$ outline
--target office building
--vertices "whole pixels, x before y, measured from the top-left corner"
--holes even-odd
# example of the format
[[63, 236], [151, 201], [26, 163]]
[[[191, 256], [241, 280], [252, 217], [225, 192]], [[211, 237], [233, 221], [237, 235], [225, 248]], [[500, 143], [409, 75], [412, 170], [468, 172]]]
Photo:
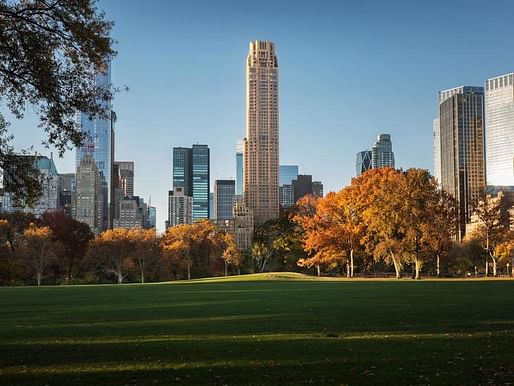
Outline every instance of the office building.
[[150, 205], [150, 203], [149, 202], [148, 211], [148, 223], [147, 227], [150, 228], [156, 228], [156, 220], [157, 216], [156, 211], [156, 207]]
[[507, 74], [486, 80], [485, 100], [486, 120], [486, 167], [487, 185], [496, 186], [514, 186], [514, 80], [513, 82], [514, 73]]
[[113, 228], [123, 228], [128, 229], [137, 228], [139, 229], [147, 227], [147, 207], [143, 199], [137, 196], [125, 196], [119, 204], [119, 217], [114, 219], [113, 224]]
[[464, 86], [439, 92], [438, 96], [439, 112], [438, 120], [439, 142], [434, 148], [439, 147], [440, 173], [440, 182], [442, 187], [456, 198], [458, 202], [459, 230], [460, 228], [459, 239], [463, 238], [466, 232], [466, 224], [470, 221], [474, 203], [479, 197], [480, 193], [485, 187], [484, 131], [484, 89], [479, 87]]
[[[87, 155], [92, 157], [96, 163], [97, 171], [103, 176], [103, 180], [102, 184], [105, 195], [102, 196], [105, 202], [101, 205], [105, 210], [103, 214], [104, 218], [105, 226], [112, 226], [112, 222], [114, 210], [114, 205], [109, 212], [109, 203], [114, 201], [114, 192], [111, 188], [112, 182], [112, 169], [114, 161], [114, 129], [116, 119], [116, 115], [112, 109], [111, 101], [105, 100], [100, 100], [99, 103], [104, 110], [104, 116], [99, 116], [92, 119], [85, 113], [78, 113], [77, 119], [81, 131], [85, 134], [85, 138], [81, 146], [76, 149], [76, 156], [75, 167], [78, 168], [83, 158]], [[97, 73], [95, 77], [96, 86], [106, 90], [111, 88], [111, 69], [110, 60], [107, 60], [104, 70]]]
[[357, 178], [359, 176], [368, 170], [370, 170], [372, 166], [371, 163], [372, 155], [372, 151], [368, 150], [363, 150], [365, 151], [358, 152], [356, 156], [356, 174]]
[[214, 219], [219, 220], [228, 220], [233, 218], [233, 208], [235, 192], [235, 180], [216, 180], [214, 186]]
[[173, 147], [173, 170], [172, 174], [173, 188], [182, 188], [184, 195], [192, 197], [192, 148], [177, 147]]
[[58, 207], [64, 211], [67, 215], [72, 216], [72, 207], [73, 195], [76, 191], [76, 182], [75, 173], [64, 173], [58, 175], [59, 180], [58, 187], [59, 196], [58, 199]]
[[246, 251], [250, 249], [252, 244], [253, 239], [254, 227], [254, 220], [252, 210], [246, 206], [243, 200], [235, 200], [233, 210], [234, 237], [236, 242], [237, 248], [242, 251]]
[[294, 199], [295, 203], [304, 196], [313, 194], [312, 185], [312, 175], [298, 175], [296, 179], [292, 181], [293, 188], [294, 192]]
[[371, 167], [374, 168], [390, 167], [395, 168], [394, 154], [392, 150], [392, 146], [391, 137], [389, 134], [379, 134], [377, 137], [377, 141], [372, 148], [371, 153]]
[[297, 178], [299, 171], [298, 165], [280, 165], [279, 172], [280, 170], [279, 177], [279, 186], [290, 185], [291, 185], [293, 180]]
[[287, 184], [279, 187], [279, 194], [280, 204], [282, 208], [291, 208], [295, 205], [294, 194], [294, 188], [292, 184]]
[[193, 220], [193, 198], [185, 195], [183, 187], [175, 187], [173, 190], [169, 191], [168, 198], [168, 220], [166, 223], [166, 228], [182, 224], [191, 224]]
[[124, 197], [130, 197], [134, 196], [134, 162], [130, 161], [116, 161], [114, 164], [119, 171], [119, 185], [121, 190]]
[[324, 194], [323, 193], [323, 185], [321, 181], [313, 181], [312, 184], [312, 195], [316, 197], [322, 198]]
[[[433, 119], [433, 160], [434, 168], [433, 175], [439, 184], [441, 183], [441, 152], [440, 145], [441, 147], [440, 140], [440, 129], [439, 118]], [[439, 106], [439, 101], [438, 104]], [[439, 115], [439, 110], [438, 113]]]
[[237, 141], [236, 150], [236, 195], [241, 196], [243, 195], [243, 183], [244, 165], [243, 160], [244, 146], [244, 141], [240, 140], [242, 141]]
[[278, 218], [279, 212], [279, 142], [278, 63], [274, 43], [267, 41], [254, 41], [249, 43], [249, 53], [247, 59], [247, 92], [246, 105], [247, 109], [246, 136], [244, 143], [244, 198], [246, 206], [252, 211], [255, 224], [260, 225], [268, 220]]
[[76, 193], [74, 196], [73, 209], [72, 211], [76, 220], [87, 224], [94, 233], [98, 234], [105, 229], [104, 219], [105, 219], [103, 211], [105, 210], [103, 193], [105, 193], [105, 187], [103, 175], [99, 172], [95, 161], [91, 155], [84, 155], [81, 160], [76, 172]]
[[[56, 210], [59, 206], [59, 176], [52, 156], [49, 158], [45, 156], [29, 155], [18, 155], [19, 163], [27, 163], [26, 165], [32, 164], [38, 169], [41, 174], [42, 188], [41, 194], [34, 207], [29, 207], [23, 202], [18, 202], [10, 191], [12, 181], [11, 177], [15, 170], [10, 171], [7, 167], [3, 172], [3, 181], [4, 193], [2, 199], [2, 210], [7, 212], [20, 211], [27, 213], [31, 213], [38, 217], [46, 211]], [[12, 167], [16, 168], [16, 162]]]

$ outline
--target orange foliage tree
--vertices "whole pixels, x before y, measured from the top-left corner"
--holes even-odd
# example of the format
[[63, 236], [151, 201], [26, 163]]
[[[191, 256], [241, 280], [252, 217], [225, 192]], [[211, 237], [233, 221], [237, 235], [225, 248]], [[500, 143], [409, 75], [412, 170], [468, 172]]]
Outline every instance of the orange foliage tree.
[[53, 233], [50, 228], [45, 226], [39, 227], [33, 224], [23, 231], [23, 239], [25, 250], [24, 254], [28, 263], [29, 267], [35, 271], [37, 285], [40, 286], [45, 268], [49, 265], [54, 255], [53, 246], [54, 248], [55, 243], [53, 239]]

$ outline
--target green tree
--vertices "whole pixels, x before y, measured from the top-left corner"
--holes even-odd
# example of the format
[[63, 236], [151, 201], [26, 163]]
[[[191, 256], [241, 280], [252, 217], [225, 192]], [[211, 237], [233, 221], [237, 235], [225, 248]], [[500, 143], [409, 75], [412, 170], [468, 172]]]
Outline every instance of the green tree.
[[[84, 135], [75, 124], [75, 113], [80, 110], [92, 117], [109, 113], [103, 109], [103, 102], [112, 98], [112, 89], [95, 84], [94, 75], [105, 68], [105, 61], [117, 54], [111, 47], [112, 41], [109, 36], [113, 23], [104, 19], [104, 13], [97, 11], [97, 0], [0, 0], [0, 105], [8, 110], [18, 119], [22, 119], [28, 106], [39, 116], [40, 126], [47, 134], [46, 143], [56, 146], [61, 156], [67, 148], [80, 145], [84, 139]], [[25, 162], [14, 154], [14, 150], [10, 143], [13, 137], [7, 133], [8, 123], [0, 113], [0, 168], [11, 183], [10, 190], [17, 200], [33, 203], [41, 194], [41, 181], [33, 163]]]

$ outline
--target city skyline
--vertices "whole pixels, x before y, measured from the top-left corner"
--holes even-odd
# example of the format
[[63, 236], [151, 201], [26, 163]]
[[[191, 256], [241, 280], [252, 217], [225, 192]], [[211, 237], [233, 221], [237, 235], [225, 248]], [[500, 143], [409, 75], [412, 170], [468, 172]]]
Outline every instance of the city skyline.
[[[384, 12], [394, 20], [394, 12], [400, 10], [419, 22], [421, 15], [434, 15], [437, 6], [433, 4], [416, 9], [405, 2], [396, 2], [386, 11], [380, 3], [362, 20], [362, 34], [358, 37], [350, 31], [356, 24], [352, 21], [347, 29], [339, 23], [374, 7], [369, 5], [341, 6], [331, 3], [314, 11], [314, 25], [318, 27], [323, 16], [333, 13], [322, 27], [327, 34], [313, 33], [312, 29], [302, 32], [295, 26], [288, 25], [288, 8], [280, 4], [275, 15], [261, 26], [252, 20], [247, 27], [235, 21], [241, 9], [236, 7], [224, 17], [232, 21], [224, 32], [214, 28], [212, 36], [195, 34], [183, 41], [165, 45], [161, 38], [142, 49], [142, 44], [158, 29], [172, 39], [174, 29], [169, 30], [151, 8], [141, 22], [143, 28], [131, 33], [131, 21], [138, 9], [137, 4], [113, 1], [99, 4], [116, 23], [113, 33], [119, 54], [113, 61], [112, 77], [116, 85], [128, 84], [130, 91], [117, 94], [113, 106], [118, 115], [116, 158], [134, 160], [137, 170], [138, 193], [146, 199], [151, 196], [157, 207], [159, 229], [166, 218], [167, 193], [158, 186], [169, 173], [169, 168], [152, 169], [152, 165], [171, 165], [170, 155], [161, 149], [187, 143], [207, 143], [211, 149], [211, 192], [215, 179], [235, 178], [234, 142], [241, 137], [244, 126], [244, 62], [248, 42], [255, 39], [270, 39], [278, 45], [281, 62], [281, 140], [280, 163], [300, 164], [303, 172], [314, 175], [323, 182], [327, 192], [347, 185], [354, 174], [354, 153], [369, 146], [368, 140], [380, 132], [391, 133], [395, 141], [396, 167], [421, 167], [432, 170], [431, 125], [435, 111], [434, 96], [437, 91], [459, 84], [484, 84], [485, 79], [512, 72], [514, 56], [501, 50], [501, 44], [485, 44], [490, 40], [498, 43], [507, 31], [500, 21], [505, 15], [501, 14], [493, 19], [478, 2], [467, 2], [464, 10], [453, 7], [437, 22], [449, 22], [458, 12], [482, 20], [479, 29], [485, 31], [475, 42], [490, 60], [479, 65], [470, 59], [470, 66], [461, 66], [467, 57], [468, 45], [454, 46], [461, 36], [456, 32], [446, 32], [445, 44], [435, 43], [442, 33], [433, 28], [431, 37], [415, 28], [412, 39], [419, 39], [420, 44], [413, 47], [411, 39], [399, 36], [399, 30], [414, 26], [414, 21], [404, 22], [399, 29], [377, 19], [377, 15]], [[22, 124], [13, 121], [18, 149], [37, 143], [42, 135], [29, 118]], [[445, 66], [425, 64], [426, 56], [444, 56], [450, 48], [461, 54], [458, 60], [446, 57]], [[155, 73], [161, 75], [163, 86], [156, 82], [152, 74], [140, 72], [150, 64], [137, 59], [136, 50], [147, 52]], [[56, 161], [59, 173], [74, 172], [71, 152]], [[175, 20], [188, 11], [188, 5], [169, 6]], [[172, 99], [148, 100], [147, 87], [153, 88], [158, 98], [164, 91]], [[302, 19], [309, 14], [307, 5], [300, 2], [293, 12]], [[170, 52], [180, 52], [180, 60], [172, 62], [172, 74], [161, 72], [170, 65], [165, 58], [179, 58]], [[314, 51], [305, 63], [297, 61], [306, 47]], [[210, 6], [198, 16], [198, 23], [206, 21]], [[208, 114], [191, 114], [192, 107], [206, 109]], [[364, 116], [370, 103], [376, 109], [374, 116]], [[512, 7], [508, 2], [496, 2], [504, 11]], [[209, 57], [208, 69], [199, 63], [204, 55]], [[386, 57], [380, 64], [372, 61], [380, 54]], [[49, 155], [50, 151], [36, 146], [40, 154]], [[370, 95], [365, 104], [359, 99], [364, 93]], [[224, 1], [219, 7], [225, 11], [231, 7]], [[155, 16], [155, 28], [147, 23]], [[315, 151], [305, 151], [308, 143]], [[205, 85], [206, 76], [214, 79]], [[133, 41], [133, 33], [142, 34]], [[139, 137], [145, 130], [151, 135]], [[367, 44], [378, 37], [378, 43]], [[214, 25], [210, 22], [201, 31]], [[182, 88], [189, 82], [190, 89]], [[233, 30], [234, 36], [226, 35]]]

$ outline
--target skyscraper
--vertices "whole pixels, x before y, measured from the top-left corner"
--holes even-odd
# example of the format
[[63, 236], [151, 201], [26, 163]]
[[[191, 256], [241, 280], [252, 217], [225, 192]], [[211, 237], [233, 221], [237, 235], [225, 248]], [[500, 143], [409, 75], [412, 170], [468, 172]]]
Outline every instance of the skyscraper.
[[172, 171], [173, 188], [177, 187], [183, 188], [183, 193], [187, 196], [192, 197], [192, 148], [177, 147], [173, 147], [173, 173]]
[[244, 143], [244, 194], [246, 206], [252, 210], [255, 223], [259, 225], [268, 220], [278, 218], [279, 212], [279, 125], [278, 96], [278, 63], [274, 43], [267, 41], [254, 41], [249, 43], [249, 53], [247, 59], [247, 92], [246, 105], [247, 109], [246, 136]]
[[166, 228], [168, 227], [175, 226], [181, 224], [188, 224], [192, 223], [192, 213], [193, 201], [192, 197], [186, 196], [184, 193], [184, 187], [176, 187], [172, 190], [168, 192], [168, 221], [166, 221]]
[[235, 190], [235, 180], [216, 180], [214, 186], [214, 219], [219, 220], [228, 220], [233, 218], [233, 209]]
[[313, 190], [312, 175], [298, 175], [296, 179], [292, 181], [293, 188], [294, 194], [294, 199], [295, 203], [303, 197], [312, 194]]
[[459, 204], [459, 216], [460, 240], [464, 237], [467, 223], [471, 220], [474, 202], [478, 199], [481, 191], [485, 186], [484, 143], [484, 91], [483, 87], [475, 87], [465, 86], [439, 92], [438, 96], [439, 108], [439, 115], [438, 119], [440, 162], [441, 178], [440, 182], [443, 188], [455, 197]]
[[197, 144], [192, 146], [192, 186], [193, 208], [193, 221], [210, 218], [209, 197], [210, 167], [210, 155], [208, 145], [199, 145]]
[[236, 150], [236, 191], [235, 195], [242, 196], [243, 192], [243, 169], [244, 171], [243, 163], [244, 141], [237, 141]]
[[124, 197], [130, 197], [134, 196], [134, 161], [116, 161], [114, 164], [118, 166], [120, 175], [120, 188], [122, 192]]
[[279, 186], [290, 185], [291, 185], [293, 180], [297, 178], [299, 170], [298, 165], [280, 165], [279, 170]]
[[371, 153], [371, 168], [393, 167], [394, 169], [395, 163], [394, 158], [394, 154], [392, 150], [392, 145], [391, 138], [389, 134], [379, 134], [377, 137], [377, 141], [372, 148]]
[[[76, 149], [76, 156], [75, 167], [78, 168], [84, 156], [89, 155], [94, 159], [97, 169], [100, 174], [103, 181], [104, 190], [107, 189], [107, 194], [103, 195], [104, 203], [102, 204], [105, 210], [104, 215], [104, 226], [106, 227], [112, 223], [112, 213], [109, 221], [109, 202], [112, 201], [114, 192], [111, 190], [112, 180], [111, 172], [114, 161], [114, 124], [116, 120], [116, 115], [112, 110], [111, 101], [101, 100], [98, 102], [104, 110], [104, 116], [91, 118], [86, 113], [78, 113], [78, 122], [80, 129], [86, 136], [82, 145]], [[110, 60], [106, 60], [105, 68], [97, 73], [95, 77], [96, 86], [108, 90], [111, 86], [111, 75]]]
[[312, 184], [312, 192], [313, 196], [320, 197], [321, 199], [324, 195], [323, 189], [323, 185], [321, 181], [313, 181]]
[[358, 152], [356, 156], [356, 174], [357, 178], [359, 176], [366, 171], [372, 168], [371, 167], [372, 152], [368, 150], [363, 150], [365, 151]]
[[73, 210], [74, 216], [76, 220], [88, 224], [91, 229], [95, 234], [99, 234], [105, 228], [104, 221], [104, 211], [105, 209], [103, 196], [105, 192], [101, 182], [104, 181], [103, 175], [99, 172], [95, 161], [91, 155], [84, 155], [79, 165], [76, 170], [76, 193], [74, 199]]
[[514, 80], [513, 82], [514, 73], [507, 74], [486, 80], [486, 92], [485, 96], [486, 112], [486, 168], [487, 184], [494, 186], [514, 186]]
[[[441, 152], [440, 145], [441, 147], [440, 140], [440, 127], [439, 118], [433, 119], [433, 150], [434, 176], [440, 185], [441, 181]], [[438, 104], [439, 106], [439, 101]], [[439, 115], [439, 110], [438, 113]]]

